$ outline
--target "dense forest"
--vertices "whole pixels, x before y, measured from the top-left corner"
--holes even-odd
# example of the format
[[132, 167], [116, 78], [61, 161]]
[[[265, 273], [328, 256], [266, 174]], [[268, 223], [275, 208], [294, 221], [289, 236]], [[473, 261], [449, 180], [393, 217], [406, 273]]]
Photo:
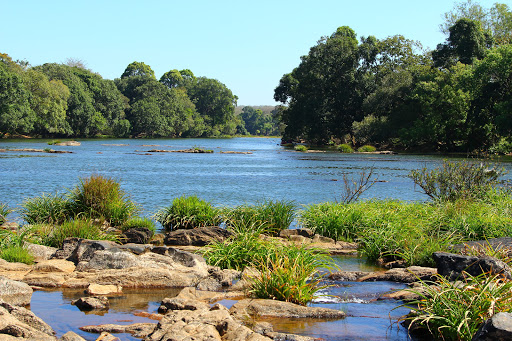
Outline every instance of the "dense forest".
[[130, 137], [211, 137], [237, 134], [278, 135], [278, 118], [270, 113], [265, 114], [250, 107], [244, 107], [240, 116], [235, 114], [237, 97], [223, 84], [217, 80], [204, 77], [197, 77], [189, 70], [169, 70], [157, 81], [153, 70], [143, 62], [134, 62], [128, 65], [119, 79], [107, 80], [87, 69], [79, 60], [68, 60], [66, 64], [49, 63], [31, 68], [27, 62], [14, 61], [6, 54], [0, 54], [0, 136], [14, 136], [25, 135], [45, 137], [95, 137], [99, 136]]
[[331, 36], [321, 38], [294, 70], [282, 77], [274, 93], [275, 100], [282, 103], [280, 118], [285, 126], [283, 140], [300, 140], [315, 144], [348, 143], [354, 145], [373, 144], [378, 146], [413, 150], [507, 153], [512, 151], [512, 13], [508, 5], [496, 3], [489, 10], [470, 0], [456, 4], [453, 10], [445, 14], [445, 21], [440, 27], [447, 38], [433, 51], [424, 51], [419, 43], [398, 35], [379, 40], [372, 36], [356, 38], [356, 33], [347, 26], [338, 28]]

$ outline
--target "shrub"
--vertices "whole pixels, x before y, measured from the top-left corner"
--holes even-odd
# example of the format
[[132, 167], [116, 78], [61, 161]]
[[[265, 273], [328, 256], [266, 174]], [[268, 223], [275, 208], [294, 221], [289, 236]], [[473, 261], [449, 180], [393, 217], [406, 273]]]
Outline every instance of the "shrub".
[[250, 227], [257, 226], [262, 228], [262, 233], [270, 235], [278, 235], [280, 231], [289, 228], [294, 218], [296, 205], [290, 201], [278, 201], [266, 200], [266, 201], [252, 205], [241, 205], [234, 208], [224, 210], [223, 214], [225, 218], [227, 227], [237, 226], [238, 228], [243, 227]]
[[350, 145], [346, 144], [339, 144], [341, 145], [337, 145], [336, 148], [339, 152], [344, 153], [353, 153], [354, 151], [352, 147]]
[[0, 258], [1, 258], [9, 262], [15, 262], [24, 263], [29, 265], [34, 263], [34, 257], [24, 246], [11, 245], [1, 249], [0, 252]]
[[70, 216], [70, 206], [68, 201], [58, 194], [44, 194], [39, 197], [30, 198], [25, 200], [22, 204], [21, 216], [28, 224], [40, 224], [44, 223], [53, 224], [59, 224], [65, 221]]
[[0, 204], [0, 225], [4, 224], [6, 222], [6, 218], [13, 210], [10, 209], [7, 204], [1, 203]]
[[360, 173], [359, 177], [355, 180], [348, 178], [346, 174], [343, 175], [343, 184], [342, 191], [339, 198], [339, 202], [346, 204], [357, 201], [361, 195], [372, 187], [377, 181], [377, 179], [372, 179], [374, 172], [373, 166], [368, 171], [364, 170]]
[[134, 217], [125, 222], [121, 227], [122, 231], [124, 231], [128, 230], [132, 228], [143, 227], [148, 229], [154, 233], [156, 232], [156, 228], [155, 224], [151, 219], [143, 217]]
[[255, 265], [260, 272], [250, 279], [250, 287], [249, 291], [252, 296], [258, 298], [273, 299], [305, 305], [316, 297], [316, 293], [327, 286], [320, 285], [323, 276], [318, 276], [319, 268], [325, 268], [331, 266], [330, 258], [316, 250], [308, 249], [303, 246], [285, 246], [277, 244], [272, 253], [266, 254], [268, 256]]
[[198, 227], [213, 226], [218, 226], [221, 222], [220, 209], [213, 207], [211, 203], [203, 200], [194, 195], [189, 197], [183, 196], [174, 199], [171, 206], [165, 207], [159, 210], [154, 217], [163, 226], [166, 231], [170, 231], [182, 228], [187, 229]]
[[33, 227], [34, 233], [40, 240], [41, 245], [43, 245], [61, 248], [64, 240], [71, 237], [96, 240], [106, 240], [117, 241], [117, 235], [108, 234], [102, 231], [101, 227], [94, 223], [88, 219], [76, 219], [74, 220], [67, 221], [60, 225], [37, 225]]
[[303, 145], [295, 145], [294, 148], [295, 151], [306, 152], [308, 150], [307, 146]]
[[512, 305], [512, 282], [497, 275], [493, 276], [486, 274], [474, 277], [469, 275], [461, 282], [451, 282], [441, 276], [437, 276], [437, 280], [432, 286], [424, 285], [426, 292], [416, 292], [422, 299], [412, 303], [415, 314], [408, 318], [412, 325], [426, 327], [437, 339], [448, 340], [471, 340], [482, 323], [498, 312], [509, 312]]
[[139, 207], [129, 199], [125, 192], [120, 188], [120, 184], [113, 179], [104, 177], [99, 175], [93, 175], [88, 178], [80, 179], [80, 183], [69, 193], [70, 208], [74, 215], [84, 215], [89, 218], [96, 218], [105, 219], [111, 224], [115, 226], [120, 226], [132, 216], [139, 211]]
[[421, 169], [411, 171], [409, 175], [416, 185], [420, 186], [427, 196], [435, 200], [452, 201], [463, 198], [473, 199], [482, 197], [489, 190], [498, 186], [498, 179], [507, 173], [504, 169], [491, 168], [487, 165], [482, 163], [456, 162], [450, 162], [445, 160], [441, 167], [430, 170], [425, 167]]
[[369, 145], [364, 145], [360, 147], [356, 150], [359, 152], [375, 152], [376, 150], [377, 149], [373, 146]]

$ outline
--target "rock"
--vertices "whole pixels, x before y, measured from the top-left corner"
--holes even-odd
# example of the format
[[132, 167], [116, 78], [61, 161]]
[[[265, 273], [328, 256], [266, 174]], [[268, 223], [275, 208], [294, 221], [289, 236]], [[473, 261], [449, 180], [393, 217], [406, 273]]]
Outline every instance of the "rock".
[[436, 262], [439, 274], [451, 280], [455, 280], [461, 276], [463, 271], [473, 276], [477, 276], [483, 273], [500, 274], [508, 279], [512, 279], [512, 269], [504, 262], [495, 258], [486, 256], [481, 257], [473, 256], [467, 256], [443, 252], [435, 252], [433, 255], [434, 261]]
[[98, 341], [121, 341], [119, 338], [109, 333], [105, 332], [104, 332], [100, 334], [100, 336], [95, 340]]
[[19, 306], [25, 306], [30, 304], [31, 299], [33, 291], [31, 287], [27, 284], [22, 282], [12, 280], [4, 277], [0, 277], [0, 299], [9, 304]]
[[289, 238], [289, 240], [295, 243], [305, 244], [306, 243], [311, 243], [311, 241], [309, 238], [299, 235], [291, 235], [287, 238]]
[[28, 250], [34, 257], [35, 261], [38, 261], [47, 260], [51, 259], [57, 250], [56, 248], [42, 245], [27, 243], [26, 242], [26, 246]]
[[86, 340], [77, 334], [71, 331], [70, 331], [66, 333], [59, 338], [59, 341], [86, 341]]
[[95, 251], [102, 250], [119, 249], [118, 245], [113, 242], [107, 241], [97, 241], [85, 239], [77, 238], [66, 238], [63, 243], [62, 249], [57, 250], [54, 256], [54, 258], [70, 260], [76, 264], [83, 261], [89, 261], [92, 257]]
[[158, 309], [159, 314], [165, 314], [169, 311], [180, 310], [209, 310], [210, 306], [206, 303], [196, 300], [187, 299], [179, 298], [165, 298], [161, 303], [160, 307]]
[[196, 287], [198, 290], [211, 291], [219, 291], [222, 289], [222, 285], [218, 280], [214, 278], [209, 277], [202, 280], [198, 283]]
[[164, 234], [155, 234], [152, 238], [149, 243], [150, 243], [156, 246], [160, 246], [164, 245], [164, 241], [165, 237]]
[[[0, 228], [3, 229], [9, 230], [11, 231], [15, 231], [19, 229], [19, 224], [15, 222], [4, 222], [4, 223], [0, 225]], [[2, 220], [0, 220], [1, 223]], [[1, 219], [1, 216], [0, 218]]]
[[34, 340], [55, 340], [55, 333], [51, 327], [29, 310], [25, 308], [12, 305], [1, 300], [0, 301], [0, 335], [9, 335], [13, 337]]
[[328, 275], [327, 277], [332, 280], [341, 281], [356, 281], [370, 274], [369, 272], [357, 271], [342, 271], [338, 272], [335, 272]]
[[485, 322], [483, 324], [475, 334], [472, 339], [472, 341], [501, 341], [512, 340], [512, 314], [505, 312], [501, 312], [496, 314]]
[[69, 279], [74, 277], [75, 273], [70, 274], [66, 273], [61, 273], [39, 272], [32, 272], [28, 274], [23, 278], [24, 282], [32, 286], [41, 287], [53, 288], [60, 287]]
[[188, 229], [180, 229], [166, 233], [164, 241], [165, 245], [183, 245], [204, 246], [209, 244], [213, 242], [223, 241], [232, 235], [231, 231], [218, 227], [198, 227], [200, 228]]
[[184, 287], [176, 297], [177, 298], [191, 300], [197, 300], [208, 303], [214, 303], [214, 302], [226, 299], [237, 299], [245, 297], [245, 293], [241, 291], [221, 292], [215, 292], [199, 290], [195, 288], [189, 287]]
[[218, 281], [219, 281], [222, 286], [231, 286], [233, 282], [234, 281], [240, 279], [241, 277], [242, 272], [232, 269], [221, 269], [218, 267], [209, 267], [208, 269], [209, 275]]
[[245, 299], [236, 303], [231, 307], [230, 311], [232, 315], [240, 319], [243, 319], [249, 317], [269, 317], [292, 318], [323, 318], [340, 319], [345, 317], [345, 313], [341, 311], [332, 309], [325, 308], [311, 307], [303, 306], [291, 303], [268, 299]]
[[124, 244], [129, 243], [141, 244], [145, 244], [149, 242], [151, 239], [153, 235], [153, 231], [145, 227], [134, 227], [136, 228], [131, 228], [124, 232], [121, 236], [121, 240], [122, 240]]
[[80, 146], [81, 144], [80, 142], [74, 141], [63, 141], [65, 142], [54, 143], [54, 145], [59, 146]]
[[120, 244], [119, 249], [126, 251], [127, 251], [136, 255], [140, 255], [151, 251], [154, 246], [150, 244], [142, 244], [126, 243], [128, 244], [121, 245]]
[[316, 234], [313, 238], [313, 243], [325, 243], [334, 244], [335, 242], [335, 240], [331, 238], [326, 237]]
[[36, 264], [33, 268], [31, 272], [41, 272], [62, 273], [72, 273], [76, 267], [74, 263], [72, 262], [61, 259], [52, 259], [50, 260], [42, 261]]
[[359, 278], [358, 281], [391, 281], [403, 283], [411, 283], [415, 282], [419, 280], [426, 281], [424, 280], [431, 281], [435, 280], [435, 275], [437, 274], [437, 270], [434, 268], [416, 266], [412, 266], [407, 268], [396, 268], [388, 270], [384, 272], [377, 272], [371, 273], [366, 276]]
[[299, 229], [289, 229], [281, 230], [279, 234], [280, 238], [287, 238], [293, 235], [299, 235], [308, 238], [312, 238], [315, 234], [311, 229], [305, 228], [301, 228]]
[[99, 334], [104, 333], [129, 333], [138, 338], [143, 338], [147, 336], [153, 332], [156, 326], [156, 323], [137, 323], [129, 325], [124, 325], [106, 324], [94, 326], [93, 325], [80, 327], [80, 330], [91, 333], [95, 333]]
[[77, 334], [71, 331], [70, 331], [66, 333], [59, 338], [59, 341], [86, 341], [86, 340]]
[[90, 284], [85, 292], [89, 295], [95, 296], [96, 295], [113, 295], [122, 294], [122, 287], [118, 285], [108, 285]]
[[110, 305], [108, 299], [105, 297], [82, 297], [82, 298], [75, 300], [71, 301], [71, 304], [77, 306], [80, 310], [84, 311], [95, 310], [108, 310]]

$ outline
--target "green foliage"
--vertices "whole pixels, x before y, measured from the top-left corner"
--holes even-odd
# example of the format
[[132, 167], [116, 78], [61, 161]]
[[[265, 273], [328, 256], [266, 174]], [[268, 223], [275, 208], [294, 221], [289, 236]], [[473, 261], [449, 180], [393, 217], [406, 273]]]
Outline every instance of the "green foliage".
[[131, 218], [122, 224], [121, 229], [124, 231], [134, 228], [143, 227], [148, 229], [154, 233], [156, 232], [156, 228], [155, 224], [151, 219], [143, 217], [135, 217]]
[[339, 144], [341, 145], [337, 145], [336, 148], [337, 150], [343, 153], [352, 153], [354, 152], [353, 148], [350, 145], [346, 144]]
[[198, 198], [198, 197], [194, 195], [192, 196], [182, 196], [174, 199], [171, 206], [161, 208], [155, 215], [155, 219], [163, 226], [166, 231], [170, 231], [182, 228], [183, 229], [189, 229], [197, 227], [214, 226], [218, 226], [221, 222], [220, 209], [213, 207], [211, 203]]
[[308, 147], [304, 145], [296, 145], [295, 147], [294, 145], [294, 149], [295, 151], [306, 152], [308, 149]]
[[34, 237], [40, 244], [58, 248], [62, 247], [63, 241], [67, 238], [71, 238], [71, 237], [95, 240], [106, 240], [117, 241], [117, 236], [112, 234], [108, 234], [103, 231], [100, 226], [89, 219], [84, 219], [76, 218], [76, 219], [63, 222], [61, 225], [52, 225], [44, 224], [34, 225], [33, 228]]
[[278, 246], [263, 259], [256, 263], [256, 267], [260, 272], [250, 279], [250, 287], [249, 291], [252, 297], [267, 299], [274, 299], [287, 302], [291, 302], [296, 304], [305, 305], [316, 297], [316, 293], [326, 287], [319, 284], [323, 276], [318, 276], [319, 268], [326, 268], [332, 266], [332, 262], [329, 262], [329, 257], [317, 250], [308, 249], [304, 246], [295, 246]]
[[446, 340], [471, 340], [483, 322], [498, 312], [510, 312], [512, 304], [512, 282], [497, 275], [484, 274], [474, 277], [469, 275], [460, 282], [451, 282], [441, 276], [437, 276], [437, 281], [433, 283], [424, 283], [425, 293], [417, 292], [422, 298], [407, 307], [413, 307], [414, 313], [408, 318], [413, 325], [426, 327], [436, 338]]
[[26, 264], [30, 265], [34, 263], [34, 257], [25, 247], [21, 246], [8, 246], [1, 249], [0, 252], [0, 258], [5, 260], [9, 262], [17, 262]]
[[93, 175], [89, 177], [81, 179], [79, 183], [75, 188], [71, 190], [68, 196], [70, 212], [77, 216], [84, 216], [92, 219], [97, 218], [104, 219], [114, 226], [120, 226], [140, 210], [135, 203], [131, 201], [127, 195], [121, 188], [119, 183], [112, 179], [98, 175]]
[[62, 195], [56, 194], [43, 194], [39, 197], [29, 198], [22, 203], [21, 216], [28, 224], [41, 224], [45, 223], [50, 224], [60, 224], [69, 218], [70, 214], [70, 207], [69, 203]]
[[7, 204], [3, 203], [0, 202], [0, 225], [4, 224], [7, 221], [6, 218], [13, 210], [9, 208]]
[[360, 147], [356, 150], [359, 152], [375, 152], [376, 150], [377, 149], [373, 146], [369, 145], [365, 145]]
[[409, 175], [416, 185], [420, 186], [425, 193], [431, 198], [435, 200], [452, 201], [462, 198], [478, 198], [483, 196], [490, 189], [498, 185], [498, 179], [506, 173], [504, 169], [490, 168], [489, 165], [482, 163], [471, 163], [466, 161], [460, 162], [454, 162], [444, 161], [442, 166], [431, 170], [425, 167], [421, 169], [411, 171]]
[[257, 226], [262, 229], [261, 233], [274, 236], [279, 234], [280, 231], [289, 228], [290, 225], [294, 218], [296, 205], [290, 201], [277, 201], [267, 200], [253, 205], [242, 205], [232, 208], [228, 208], [224, 210], [223, 214], [225, 218], [227, 227], [246, 227]]
[[134, 61], [127, 66], [121, 77], [122, 78], [124, 78], [136, 76], [141, 76], [151, 78], [155, 78], [155, 74], [153, 70], [152, 70], [150, 66], [142, 62], [138, 62]]
[[256, 109], [250, 106], [244, 106], [240, 115], [242, 120], [244, 128], [248, 134], [255, 135], [262, 135], [266, 136], [273, 135], [279, 135], [279, 125], [277, 113], [274, 109], [270, 114], [268, 111], [265, 113], [260, 109]]

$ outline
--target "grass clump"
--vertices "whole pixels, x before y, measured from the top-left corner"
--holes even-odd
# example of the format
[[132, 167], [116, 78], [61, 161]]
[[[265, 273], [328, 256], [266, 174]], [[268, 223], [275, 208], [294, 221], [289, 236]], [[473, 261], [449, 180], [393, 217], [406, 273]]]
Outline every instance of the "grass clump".
[[27, 199], [22, 203], [21, 216], [28, 224], [41, 224], [45, 223], [50, 224], [58, 224], [62, 223], [70, 217], [70, 205], [69, 201], [59, 194], [43, 194], [42, 196]]
[[3, 203], [0, 202], [0, 225], [4, 224], [7, 220], [7, 217], [13, 210], [9, 208], [7, 204]]
[[121, 231], [126, 231], [132, 228], [138, 228], [142, 227], [148, 229], [154, 233], [156, 232], [156, 228], [155, 224], [151, 219], [143, 217], [135, 217], [125, 221], [121, 227]]
[[257, 226], [262, 229], [261, 233], [273, 236], [277, 236], [281, 230], [288, 229], [294, 218], [296, 206], [292, 201], [277, 201], [267, 200], [253, 205], [242, 205], [232, 208], [225, 209], [223, 213], [228, 228], [235, 226], [239, 228], [242, 227], [252, 227]]
[[499, 178], [506, 174], [506, 170], [495, 168], [483, 163], [457, 162], [450, 162], [445, 160], [441, 167], [433, 169], [424, 168], [411, 171], [409, 176], [432, 200], [449, 201], [454, 201], [460, 199], [476, 199], [481, 198], [490, 190], [497, 187], [499, 183]]
[[34, 257], [28, 250], [25, 245], [25, 241], [31, 230], [18, 228], [16, 231], [13, 231], [5, 229], [0, 229], [0, 258], [1, 258], [9, 262], [18, 262], [27, 264], [31, 265], [34, 261]]
[[339, 144], [341, 145], [337, 145], [336, 148], [339, 152], [344, 153], [353, 153], [354, 151], [352, 147], [350, 145], [346, 144]]
[[306, 152], [308, 149], [308, 147], [304, 145], [296, 145], [295, 147], [294, 145], [294, 150], [297, 151], [302, 152]]
[[75, 215], [83, 215], [88, 218], [98, 218], [107, 220], [111, 225], [120, 226], [139, 211], [139, 207], [129, 199], [127, 195], [121, 188], [118, 182], [110, 178], [99, 175], [93, 175], [89, 177], [81, 179], [78, 185], [70, 191], [69, 196], [70, 211]]
[[359, 152], [375, 152], [376, 150], [377, 149], [373, 146], [369, 145], [364, 145], [360, 147], [356, 150]]
[[510, 312], [512, 305], [512, 282], [497, 275], [482, 274], [474, 277], [469, 275], [461, 281], [452, 282], [439, 275], [436, 282], [424, 286], [426, 293], [415, 292], [421, 296], [421, 300], [414, 302], [414, 314], [408, 318], [412, 325], [427, 328], [437, 339], [448, 340], [471, 340], [482, 323], [498, 312]]
[[192, 196], [182, 196], [174, 199], [171, 206], [162, 208], [155, 214], [154, 218], [163, 226], [166, 231], [172, 231], [178, 229], [189, 229], [198, 227], [213, 226], [218, 226], [222, 221], [220, 209], [214, 207], [211, 203], [201, 199], [194, 195]]

